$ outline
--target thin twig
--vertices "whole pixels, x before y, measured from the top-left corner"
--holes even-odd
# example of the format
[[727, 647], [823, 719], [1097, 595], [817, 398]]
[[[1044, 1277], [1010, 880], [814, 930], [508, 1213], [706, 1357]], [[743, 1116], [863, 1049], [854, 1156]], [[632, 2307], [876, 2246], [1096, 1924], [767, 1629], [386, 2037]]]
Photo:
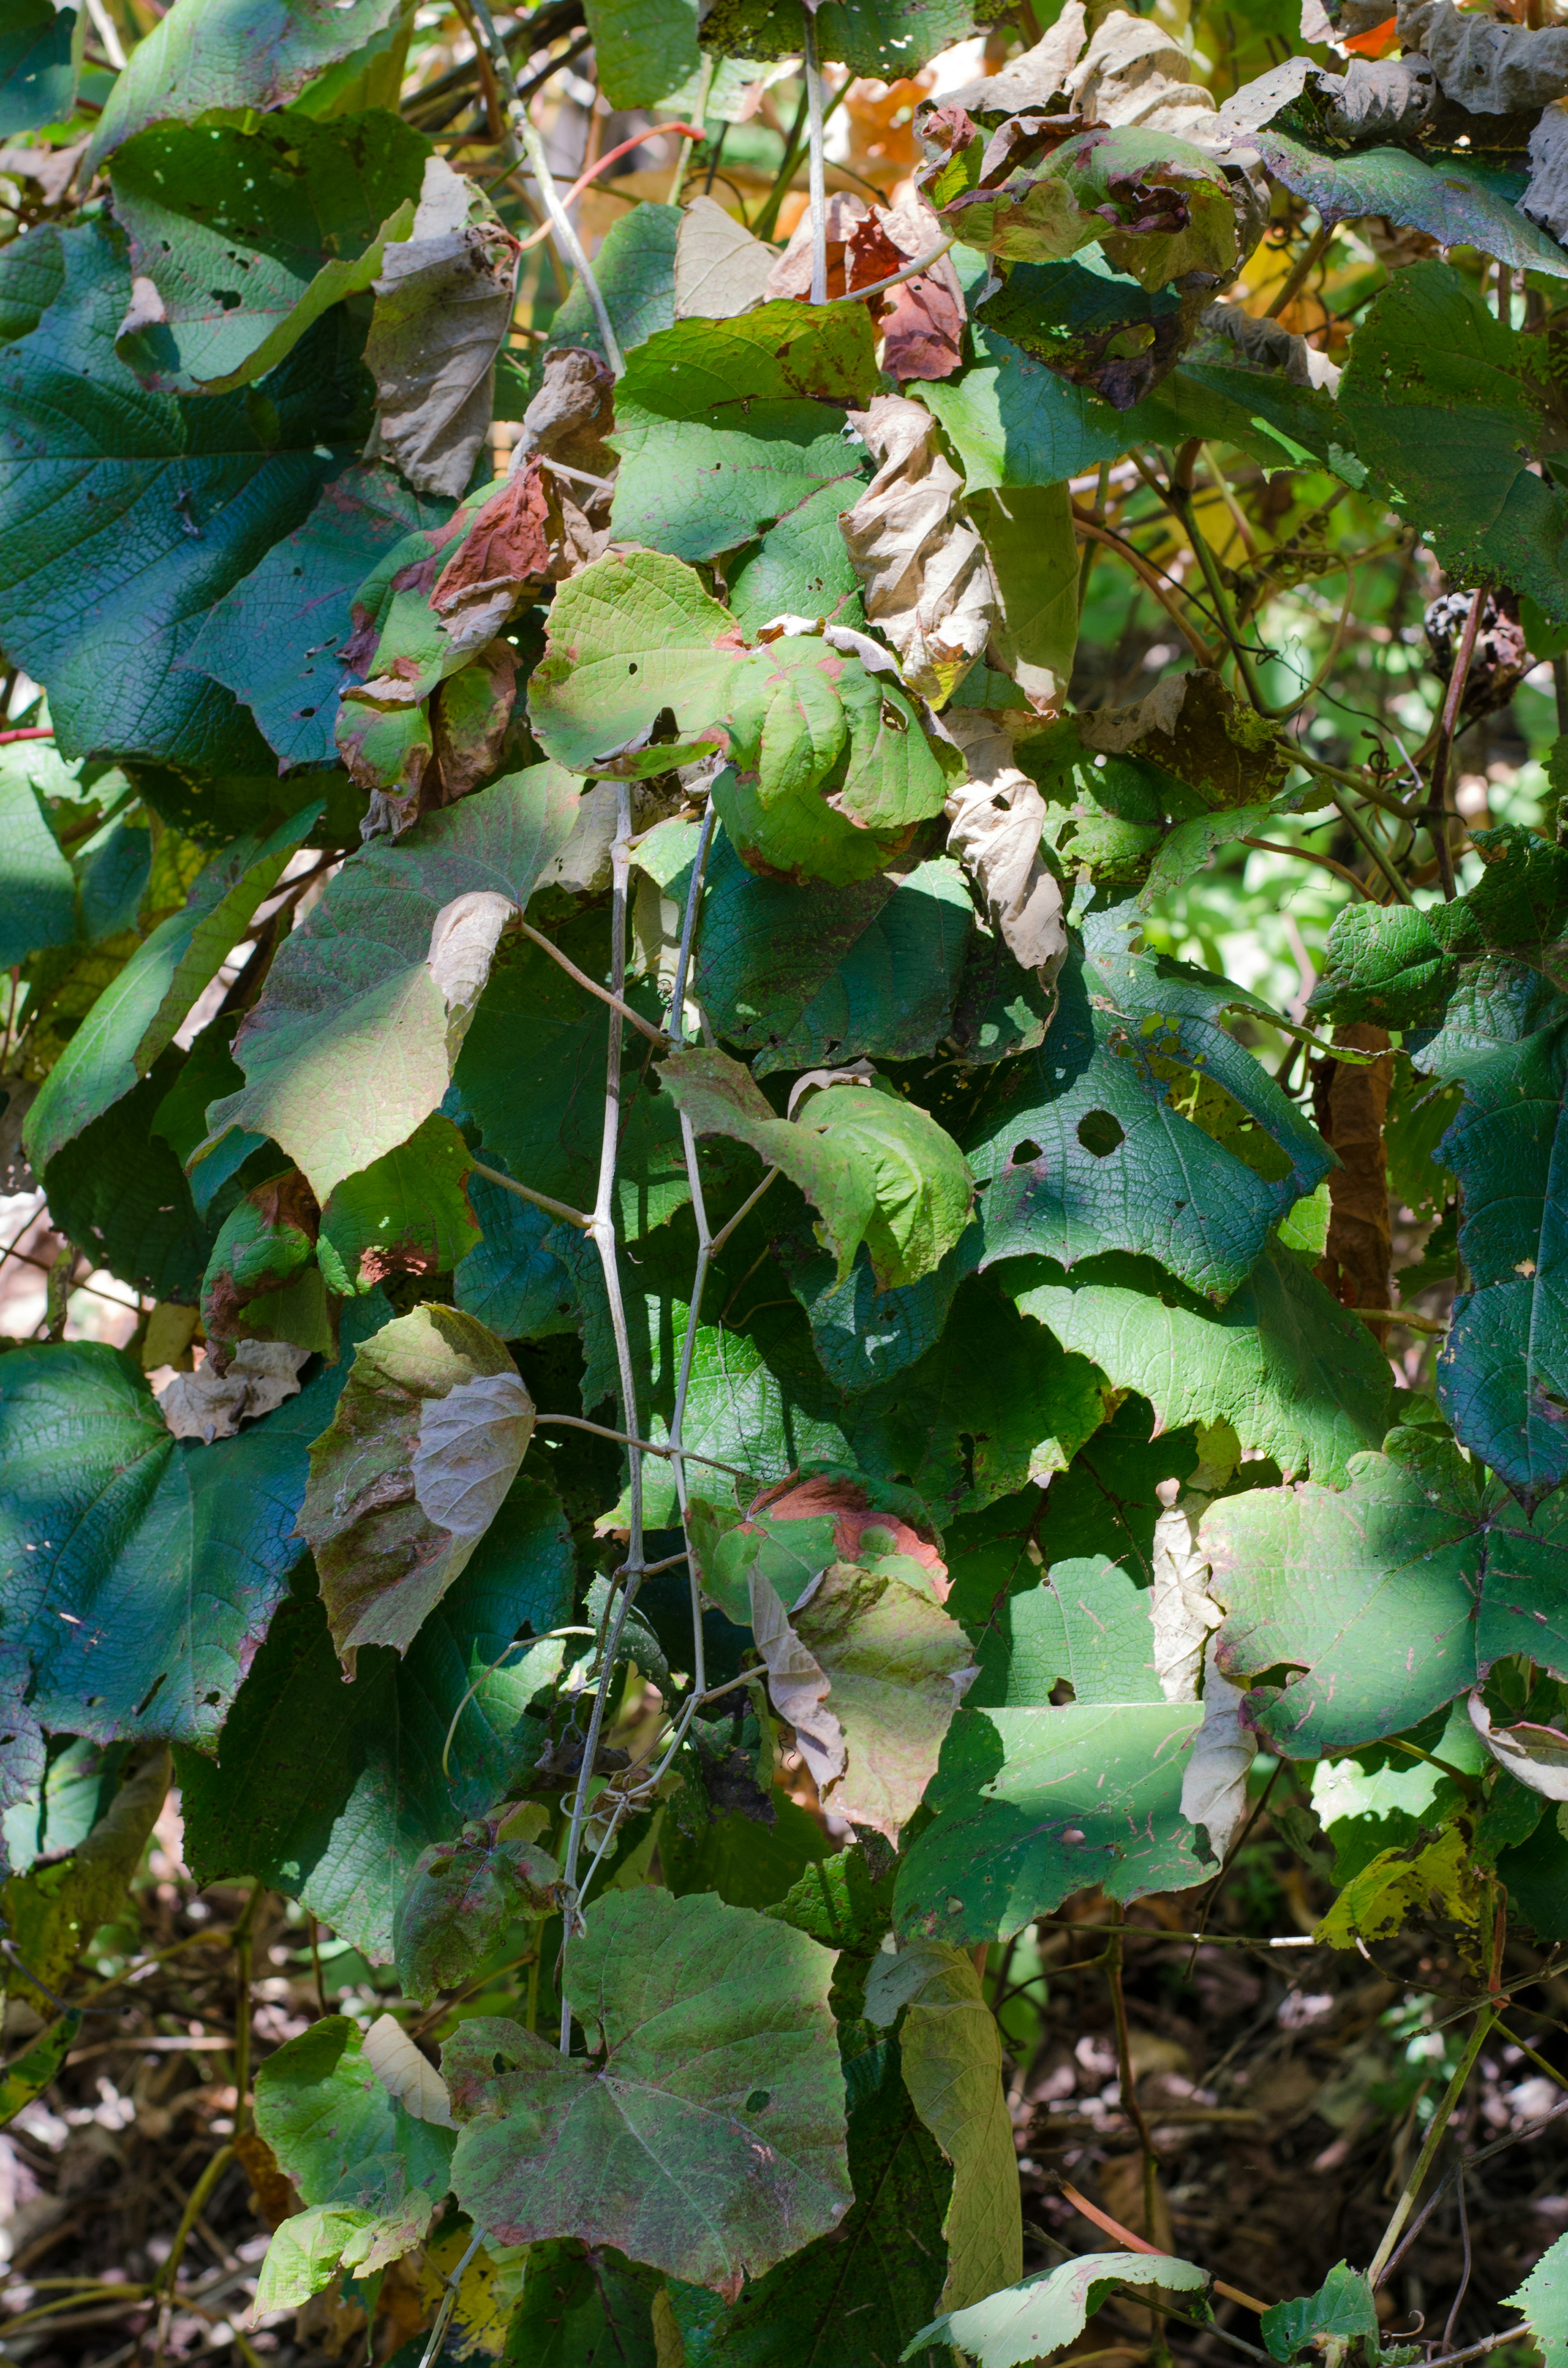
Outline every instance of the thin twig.
[[803, 65], [808, 111], [809, 169], [809, 199], [812, 245], [811, 300], [813, 304], [824, 304], [827, 299], [825, 169], [822, 80], [813, 9], [809, 5], [802, 9]]
[[1336, 223], [1324, 222], [1286, 278], [1262, 317], [1276, 320], [1300, 292], [1311, 272], [1324, 252], [1337, 227]]
[[729, 1239], [782, 1172], [777, 1168], [769, 1168], [756, 1188], [713, 1239], [710, 1249], [710, 1258], [716, 1258]]
[[565, 1204], [519, 1183], [500, 1171], [474, 1159], [471, 1164], [472, 1172], [508, 1190], [517, 1197], [581, 1230], [590, 1231], [594, 1223], [591, 1217]]
[[633, 1450], [676, 1461], [695, 1462], [748, 1482], [755, 1476], [741, 1469], [687, 1449], [656, 1441], [596, 1423], [586, 1418], [562, 1414], [547, 1414], [535, 1417], [536, 1429], [546, 1425], [575, 1428], [625, 1445]]
[[519, 926], [522, 934], [548, 953], [574, 982], [602, 1002], [638, 1030], [661, 1051], [668, 1048], [670, 1040], [665, 1031], [647, 1020], [624, 1000], [622, 996], [597, 984], [567, 957], [550, 939], [525, 920]]
[[885, 292], [928, 271], [955, 244], [956, 233], [899, 270], [866, 285], [826, 299], [833, 303], [859, 302]]
[[1367, 2273], [1370, 2284], [1375, 2290], [1386, 2274], [1390, 2260], [1445, 2133], [1449, 2119], [1495, 2019], [1495, 2010], [1488, 2004], [1478, 2013], [1475, 2028], [1433, 2119], [1416, 2163], [1403, 2188]]
[[1431, 770], [1427, 803], [1423, 816], [1431, 837], [1446, 901], [1452, 901], [1455, 894], [1454, 871], [1448, 833], [1447, 778], [1460, 711], [1474, 650], [1484, 598], [1484, 586], [1476, 586], [1446, 691]]

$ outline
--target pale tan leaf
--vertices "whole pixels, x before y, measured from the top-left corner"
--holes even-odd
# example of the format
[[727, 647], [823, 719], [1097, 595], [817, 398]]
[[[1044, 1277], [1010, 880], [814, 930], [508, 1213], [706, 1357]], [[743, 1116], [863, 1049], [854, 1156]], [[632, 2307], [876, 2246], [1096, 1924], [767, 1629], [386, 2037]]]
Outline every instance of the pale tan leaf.
[[1560, 101], [1547, 107], [1530, 134], [1528, 148], [1530, 180], [1518, 203], [1518, 211], [1562, 243], [1568, 234], [1568, 107]]
[[[976, 1673], [967, 1636], [937, 1600], [926, 1572], [900, 1557], [887, 1557], [870, 1566], [841, 1562], [831, 1565], [790, 1615], [799, 1639], [827, 1680], [826, 1710], [837, 1721], [844, 1741], [844, 1772], [819, 1785], [824, 1807], [853, 1824], [869, 1826], [893, 1840], [918, 1804], [933, 1776], [951, 1719]], [[913, 1575], [905, 1578], [890, 1566], [896, 1562]]]
[[176, 1373], [156, 1399], [174, 1437], [200, 1439], [209, 1442], [235, 1436], [242, 1419], [257, 1417], [272, 1411], [301, 1388], [300, 1372], [310, 1353], [285, 1342], [245, 1340], [239, 1345], [226, 1372], [221, 1376], [210, 1361], [189, 1373]]
[[675, 318], [732, 318], [764, 302], [767, 279], [777, 257], [775, 250], [747, 230], [709, 195], [698, 195], [687, 208], [677, 233], [675, 275]]
[[933, 700], [947, 698], [984, 649], [998, 612], [994, 580], [982, 535], [961, 510], [962, 481], [937, 447], [936, 421], [923, 405], [901, 396], [878, 395], [865, 412], [848, 415], [879, 465], [870, 484], [839, 521], [851, 562], [861, 583], [867, 615], [897, 651], [905, 684]]
[[1065, 77], [1083, 51], [1088, 28], [1084, 0], [1067, 0], [1058, 19], [1035, 46], [1004, 65], [999, 72], [945, 94], [936, 104], [944, 108], [960, 108], [973, 115], [1010, 114], [1043, 107], [1048, 99], [1062, 88]]
[[994, 928], [1021, 966], [1052, 977], [1065, 957], [1067, 946], [1061, 887], [1040, 856], [1046, 806], [1038, 787], [1013, 764], [1010, 735], [995, 718], [978, 710], [950, 712], [944, 719], [969, 768], [969, 779], [950, 792], [945, 807], [949, 825], [949, 848], [974, 882]]
[[410, 1463], [416, 1501], [427, 1519], [460, 1539], [481, 1537], [494, 1518], [521, 1463], [533, 1432], [535, 1407], [526, 1385], [513, 1371], [460, 1381], [444, 1397], [424, 1400], [420, 1409], [417, 1445]]
[[1213, 1859], [1222, 1861], [1245, 1812], [1247, 1779], [1257, 1749], [1256, 1730], [1244, 1722], [1244, 1692], [1231, 1683], [1218, 1668], [1212, 1638], [1206, 1647], [1203, 1697], [1204, 1720], [1196, 1736], [1184, 1772], [1180, 1804], [1184, 1818], [1206, 1829]]
[[445, 2081], [390, 2013], [383, 2013], [366, 2030], [362, 2043], [363, 2054], [388, 2093], [415, 2118], [447, 2127], [455, 2127]]
[[1532, 1722], [1520, 1722], [1509, 1727], [1495, 1727], [1482, 1695], [1472, 1692], [1469, 1705], [1471, 1721], [1491, 1756], [1522, 1784], [1553, 1801], [1568, 1803], [1568, 1735], [1550, 1726]]
[[1397, 11], [1399, 40], [1404, 52], [1422, 51], [1431, 65], [1445, 98], [1473, 113], [1495, 116], [1541, 108], [1568, 97], [1568, 27], [1556, 26], [1537, 29], [1494, 22], [1491, 17], [1462, 13], [1448, 0], [1404, 0]]

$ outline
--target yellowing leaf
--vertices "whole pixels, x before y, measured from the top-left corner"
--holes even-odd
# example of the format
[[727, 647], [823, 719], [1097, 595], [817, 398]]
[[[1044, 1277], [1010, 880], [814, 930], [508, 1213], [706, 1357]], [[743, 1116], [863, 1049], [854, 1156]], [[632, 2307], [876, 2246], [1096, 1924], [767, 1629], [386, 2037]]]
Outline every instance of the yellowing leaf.
[[1463, 1925], [1475, 1926], [1479, 1915], [1480, 1876], [1468, 1858], [1463, 1832], [1453, 1825], [1436, 1841], [1415, 1853], [1393, 1849], [1381, 1853], [1344, 1888], [1313, 1936], [1338, 1949], [1354, 1949], [1358, 1937], [1370, 1941], [1400, 1932], [1411, 1917], [1433, 1909]]

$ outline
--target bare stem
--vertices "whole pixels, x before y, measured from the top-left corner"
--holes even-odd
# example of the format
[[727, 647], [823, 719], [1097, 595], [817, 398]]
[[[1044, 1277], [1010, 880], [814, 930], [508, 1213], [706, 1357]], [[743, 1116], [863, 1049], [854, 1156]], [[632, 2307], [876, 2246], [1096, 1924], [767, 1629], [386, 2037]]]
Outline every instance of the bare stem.
[[1431, 837], [1445, 898], [1451, 902], [1455, 893], [1452, 856], [1449, 841], [1448, 774], [1460, 707], [1477, 638], [1485, 588], [1476, 586], [1447, 689], [1433, 761], [1425, 819]]
[[[617, 784], [617, 834], [611, 851], [612, 1006], [609, 1018], [605, 1109], [599, 1177], [591, 1232], [600, 1258], [617, 1354], [622, 1413], [629, 1442], [629, 1543], [621, 1585], [607, 1623], [562, 1865], [565, 1936], [571, 1939], [575, 1913], [575, 1891], [582, 1837], [620, 1634], [642, 1576], [642, 1475], [634, 1374], [619, 1279], [615, 1230], [615, 1185], [621, 1113], [622, 998], [625, 981], [625, 956], [631, 810], [630, 786]], [[572, 2015], [569, 2000], [562, 1997], [559, 2051], [569, 2054]]]
[[1476, 2026], [1434, 2117], [1419, 2157], [1402, 2191], [1381, 2240], [1366, 2274], [1373, 2289], [1382, 2281], [1401, 2234], [1433, 2161], [1453, 2112], [1495, 2018], [1495, 2009], [1488, 2003], [1478, 2015]]
[[584, 1231], [592, 1230], [593, 1219], [563, 1203], [518, 1183], [502, 1172], [475, 1160], [472, 1162], [472, 1171], [545, 1212]]
[[813, 13], [809, 6], [802, 10], [803, 36], [803, 63], [808, 108], [809, 163], [809, 199], [812, 237], [811, 302], [819, 305], [827, 300], [825, 169], [822, 80]]
[[524, 920], [520, 925], [521, 933], [548, 953], [576, 984], [604, 1003], [639, 1030], [661, 1051], [666, 1049], [669, 1041], [665, 1032], [644, 1019], [619, 995], [597, 984], [567, 957], [550, 939]]
[[507, 114], [515, 138], [519, 142], [537, 182], [545, 209], [555, 232], [556, 244], [575, 270], [592, 306], [608, 367], [617, 379], [624, 373], [624, 362], [605, 301], [572, 221], [562, 204], [541, 141], [520, 94], [510, 57], [500, 39], [487, 0], [472, 0], [474, 16], [506, 99]]

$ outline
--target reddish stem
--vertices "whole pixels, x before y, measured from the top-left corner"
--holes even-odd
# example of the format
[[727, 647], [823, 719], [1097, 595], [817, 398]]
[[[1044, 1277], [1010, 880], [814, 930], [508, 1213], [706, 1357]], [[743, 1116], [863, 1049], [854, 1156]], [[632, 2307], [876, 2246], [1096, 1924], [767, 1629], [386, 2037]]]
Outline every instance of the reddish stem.
[[55, 736], [53, 726], [44, 727], [24, 727], [0, 732], [0, 746], [41, 739], [51, 739]]

